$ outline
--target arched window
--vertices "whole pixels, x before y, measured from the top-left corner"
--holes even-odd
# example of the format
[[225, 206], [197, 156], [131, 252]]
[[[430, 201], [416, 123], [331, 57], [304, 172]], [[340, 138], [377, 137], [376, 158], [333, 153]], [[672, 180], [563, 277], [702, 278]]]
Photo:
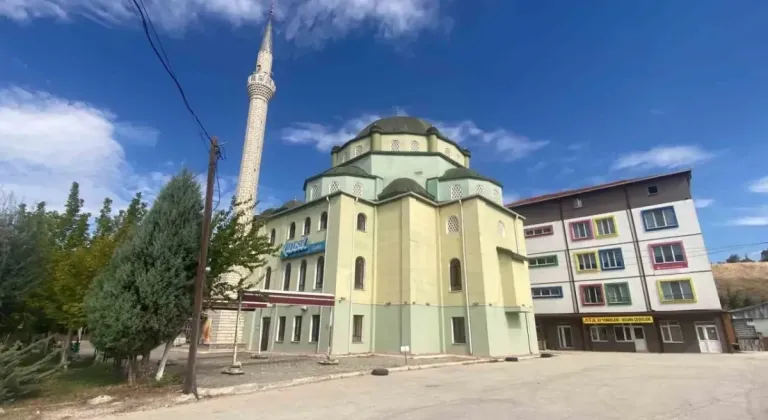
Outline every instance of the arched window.
[[355, 261], [354, 282], [354, 289], [364, 289], [365, 269], [365, 261], [363, 257], [357, 257]]
[[284, 277], [283, 290], [287, 291], [290, 290], [291, 267], [291, 266], [290, 262], [285, 266]]
[[317, 261], [316, 267], [315, 280], [315, 289], [323, 289], [324, 273], [324, 257], [320, 256]]
[[275, 244], [276, 238], [276, 230], [274, 229], [272, 229], [270, 233], [270, 244], [273, 245]]
[[361, 155], [363, 152], [363, 147], [360, 145], [359, 145], [355, 147], [355, 150], [354, 155], [357, 156]]
[[360, 212], [357, 216], [357, 230], [360, 231], [366, 231], [366, 223], [367, 219], [365, 214], [361, 213]]
[[451, 152], [450, 148], [445, 148], [445, 155], [450, 158], [451, 156]]
[[411, 151], [417, 152], [418, 150], [419, 152], [419, 143], [417, 140], [413, 140], [411, 144]]
[[450, 233], [458, 233], [460, 230], [460, 225], [458, 217], [454, 215], [453, 215], [448, 218], [447, 225], [447, 232]]
[[299, 274], [299, 278], [298, 289], [300, 291], [304, 291], [305, 289], [306, 284], [307, 264], [306, 260], [302, 260], [301, 262]]
[[314, 200], [314, 199], [318, 198], [318, 187], [317, 185], [313, 185], [310, 190], [310, 200]]
[[498, 231], [499, 236], [504, 237], [505, 237], [506, 233], [506, 231], [504, 223], [502, 221], [498, 221], [497, 229]]
[[289, 225], [288, 239], [292, 239], [295, 238], [296, 230], [296, 226], [295, 222], [291, 222], [290, 227]]
[[311, 219], [312, 218], [308, 217], [306, 218], [305, 219], [303, 229], [303, 234], [304, 236], [309, 235], [311, 228]]
[[264, 281], [263, 289], [268, 289], [270, 288], [272, 269], [271, 271], [271, 267], [267, 267], [266, 269]]
[[483, 189], [483, 185], [479, 184], [476, 187], [476, 191], [474, 192], [478, 195], [482, 195], [484, 191]]
[[400, 149], [400, 144], [399, 140], [396, 139], [391, 141], [391, 151], [399, 151]]
[[327, 221], [328, 217], [327, 212], [323, 211], [320, 217], [319, 228], [319, 230], [323, 230], [327, 229]]
[[450, 291], [458, 291], [462, 290], [462, 277], [461, 262], [455, 258], [450, 261], [449, 269], [450, 283]]
[[360, 183], [356, 183], [353, 188], [353, 194], [356, 196], [360, 197], [362, 196], [363, 188], [362, 184]]

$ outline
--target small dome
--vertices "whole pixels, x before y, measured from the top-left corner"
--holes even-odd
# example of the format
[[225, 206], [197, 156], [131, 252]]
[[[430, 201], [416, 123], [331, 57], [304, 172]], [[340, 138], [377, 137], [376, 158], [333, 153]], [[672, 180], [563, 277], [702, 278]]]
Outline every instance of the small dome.
[[431, 200], [434, 199], [430, 193], [423, 187], [414, 180], [409, 178], [399, 178], [394, 180], [384, 188], [378, 197], [380, 200], [396, 196], [402, 194], [410, 192], [420, 195]]
[[474, 179], [487, 181], [500, 186], [502, 185], [499, 182], [491, 178], [486, 177], [471, 169], [463, 167], [455, 167], [447, 170], [439, 179], [441, 181], [445, 181], [459, 179]]
[[286, 210], [303, 205], [305, 203], [304, 202], [297, 200], [290, 200], [285, 203], [281, 206], [279, 207], [278, 211], [282, 211]]
[[404, 116], [396, 116], [381, 119], [373, 122], [358, 133], [357, 137], [362, 137], [367, 135], [374, 131], [386, 134], [389, 133], [400, 133], [426, 135], [428, 130], [433, 125], [419, 118]]
[[368, 177], [369, 175], [366, 171], [359, 167], [354, 165], [349, 165], [347, 166], [336, 166], [326, 171], [321, 175], [326, 176], [336, 175], [339, 176], [345, 175], [350, 176], [355, 176]]

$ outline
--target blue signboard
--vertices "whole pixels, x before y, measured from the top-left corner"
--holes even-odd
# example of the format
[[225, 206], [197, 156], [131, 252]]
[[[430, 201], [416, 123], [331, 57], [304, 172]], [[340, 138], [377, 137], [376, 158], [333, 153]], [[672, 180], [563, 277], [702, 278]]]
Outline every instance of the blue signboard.
[[297, 241], [289, 242], [284, 244], [281, 254], [281, 259], [293, 258], [325, 251], [325, 241], [318, 242], [309, 244], [307, 236]]

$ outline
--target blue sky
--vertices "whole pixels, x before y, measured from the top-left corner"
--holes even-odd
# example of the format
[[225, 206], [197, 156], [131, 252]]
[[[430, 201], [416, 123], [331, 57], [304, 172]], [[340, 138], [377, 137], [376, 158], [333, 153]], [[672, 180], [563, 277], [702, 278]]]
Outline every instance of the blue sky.
[[[735, 6], [721, 1], [594, 1], [278, 0], [273, 74], [278, 90], [270, 105], [260, 191], [263, 206], [302, 196], [302, 179], [328, 168], [330, 146], [345, 140], [377, 116], [393, 115], [396, 109], [429, 120], [473, 151], [472, 167], [503, 182], [508, 199], [690, 167], [694, 168], [693, 189], [708, 246], [713, 249], [768, 240], [768, 60], [768, 2], [744, 1]], [[0, 4], [0, 185], [28, 201], [44, 200], [60, 206], [72, 179], [81, 182], [88, 207], [95, 211], [106, 194], [122, 205], [139, 189], [150, 196], [182, 165], [202, 173], [207, 156], [196, 126], [149, 47], [129, 3], [110, 0], [17, 0]], [[247, 109], [246, 78], [253, 70], [268, 5], [262, 0], [145, 0], [179, 80], [207, 129], [224, 141], [227, 159], [221, 163], [221, 187], [224, 197], [232, 193], [238, 169]], [[713, 255], [756, 252], [760, 246], [728, 249]]]

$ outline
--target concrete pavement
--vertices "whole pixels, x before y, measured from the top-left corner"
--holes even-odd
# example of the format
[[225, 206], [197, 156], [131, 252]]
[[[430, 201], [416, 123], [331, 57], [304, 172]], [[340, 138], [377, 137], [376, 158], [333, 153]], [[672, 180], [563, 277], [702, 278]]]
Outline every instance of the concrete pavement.
[[497, 363], [401, 373], [383, 377], [366, 376], [244, 395], [209, 400], [152, 411], [132, 413], [106, 419], [137, 420], [165, 420], [172, 418], [224, 420], [263, 418], [274, 419], [511, 419], [697, 419], [767, 419], [768, 413], [768, 353], [729, 355], [582, 353], [569, 353], [550, 359], [537, 359], [513, 363]]

